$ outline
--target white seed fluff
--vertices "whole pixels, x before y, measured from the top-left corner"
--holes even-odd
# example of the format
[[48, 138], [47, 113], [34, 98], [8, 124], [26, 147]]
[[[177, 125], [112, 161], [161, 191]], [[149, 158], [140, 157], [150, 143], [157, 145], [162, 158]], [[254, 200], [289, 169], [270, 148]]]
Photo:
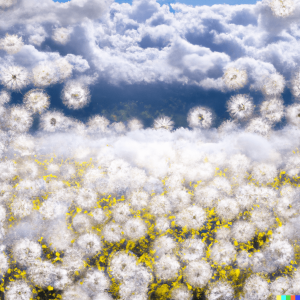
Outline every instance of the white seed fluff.
[[218, 281], [210, 285], [208, 289], [206, 291], [206, 296], [207, 300], [220, 300], [218, 299], [226, 300], [230, 300], [234, 299], [234, 290], [232, 286], [227, 282]]
[[42, 248], [40, 244], [26, 238], [18, 241], [14, 244], [12, 251], [15, 259], [20, 265], [24, 266], [28, 266], [32, 264], [36, 261], [36, 259], [40, 257], [42, 253]]
[[179, 272], [180, 268], [180, 264], [175, 256], [164, 255], [155, 263], [154, 268], [156, 277], [160, 280], [172, 280], [178, 277]]
[[9, 55], [15, 54], [20, 51], [24, 44], [22, 40], [22, 37], [18, 37], [17, 35], [12, 35], [6, 34], [5, 38], [1, 39], [0, 40], [0, 49], [2, 49], [6, 51]]
[[7, 122], [9, 129], [20, 133], [28, 131], [32, 125], [33, 121], [33, 119], [31, 113], [24, 108], [19, 106], [13, 106], [10, 111]]
[[253, 112], [254, 108], [253, 104], [253, 100], [249, 95], [245, 94], [237, 94], [239, 95], [232, 96], [228, 102], [227, 103], [227, 109], [231, 117], [240, 120], [245, 119], [251, 116]]
[[237, 240], [237, 242], [240, 242], [245, 243], [253, 238], [255, 234], [255, 225], [245, 221], [236, 221], [231, 228], [231, 237]]
[[94, 255], [101, 250], [102, 246], [101, 241], [98, 235], [90, 233], [86, 233], [88, 234], [81, 235], [77, 240], [76, 243], [80, 249], [90, 256]]
[[200, 107], [200, 106], [191, 109], [188, 114], [188, 123], [190, 127], [195, 128], [208, 128], [211, 126], [213, 119], [213, 115], [210, 109], [209, 109], [205, 107]]
[[247, 82], [248, 78], [247, 73], [245, 70], [241, 70], [234, 68], [227, 68], [225, 72], [224, 71], [223, 80], [224, 82], [229, 89], [235, 90], [244, 87]]
[[175, 223], [182, 227], [186, 227], [188, 230], [193, 229], [198, 229], [203, 225], [206, 220], [206, 216], [205, 212], [201, 207], [193, 205], [185, 209], [179, 213], [177, 214]]
[[284, 115], [284, 109], [283, 100], [275, 97], [269, 100], [262, 102], [261, 106], [260, 107], [260, 112], [262, 116], [263, 117], [268, 121], [271, 123], [275, 123], [281, 121], [281, 120]]
[[266, 78], [265, 78], [262, 90], [265, 94], [269, 96], [273, 96], [281, 94], [283, 92], [285, 85], [285, 81], [284, 77], [280, 74], [279, 73], [275, 73], [273, 74], [272, 74]]
[[67, 117], [66, 117], [61, 113], [57, 111], [50, 111], [43, 114], [40, 119], [40, 128], [45, 131], [49, 132], [62, 131], [67, 129], [69, 125], [69, 121]]
[[269, 133], [271, 129], [271, 125], [264, 120], [263, 118], [257, 117], [258, 118], [254, 118], [251, 120], [246, 128], [246, 131], [257, 134], [263, 136], [267, 136]]
[[267, 300], [270, 294], [269, 287], [269, 285], [267, 281], [259, 276], [254, 274], [249, 277], [246, 281], [243, 290], [245, 294], [245, 299], [250, 300], [255, 300], [259, 299], [263, 300]]
[[1, 72], [1, 76], [2, 84], [6, 86], [6, 88], [13, 90], [20, 90], [28, 85], [30, 81], [28, 72], [25, 68], [18, 66], [9, 66], [7, 67], [2, 69]]
[[184, 260], [191, 261], [198, 260], [205, 256], [205, 251], [206, 245], [202, 240], [198, 239], [187, 239], [182, 243], [182, 247], [180, 253], [182, 259]]
[[295, 126], [300, 126], [300, 104], [295, 104], [288, 106], [286, 109], [286, 116], [288, 123], [289, 123]]
[[130, 240], [137, 240], [146, 235], [147, 231], [147, 227], [145, 223], [142, 219], [138, 218], [130, 218], [124, 225], [124, 233], [126, 237]]
[[154, 124], [153, 125], [154, 129], [161, 129], [172, 130], [173, 128], [174, 122], [169, 117], [165, 116], [161, 116], [154, 120]]
[[24, 104], [26, 108], [34, 113], [38, 112], [39, 113], [44, 112], [42, 111], [47, 110], [50, 104], [49, 98], [50, 98], [45, 92], [44, 90], [40, 89], [33, 89], [26, 93], [23, 100]]
[[5, 300], [30, 300], [32, 297], [32, 291], [30, 285], [24, 281], [16, 280], [18, 281], [13, 281], [8, 284], [7, 289], [5, 292]]
[[35, 85], [35, 86], [42, 87], [47, 87], [53, 84], [57, 83], [58, 79], [59, 79], [58, 72], [56, 67], [52, 62], [48, 61], [44, 62], [42, 62], [38, 65], [32, 69], [33, 75], [33, 81]]
[[202, 288], [206, 285], [211, 278], [213, 274], [211, 267], [209, 263], [203, 260], [199, 260], [201, 261], [194, 261], [188, 264], [184, 270], [183, 272], [185, 280], [191, 285], [195, 288], [197, 287]]
[[80, 109], [86, 106], [87, 106], [90, 101], [90, 93], [88, 88], [79, 82], [71, 81], [67, 83], [62, 91], [62, 97], [64, 106], [65, 105], [70, 109], [76, 109], [74, 110]]
[[220, 265], [223, 264], [230, 264], [233, 260], [236, 254], [236, 251], [234, 245], [229, 242], [223, 241], [219, 241], [221, 242], [216, 242], [211, 248], [211, 259]]

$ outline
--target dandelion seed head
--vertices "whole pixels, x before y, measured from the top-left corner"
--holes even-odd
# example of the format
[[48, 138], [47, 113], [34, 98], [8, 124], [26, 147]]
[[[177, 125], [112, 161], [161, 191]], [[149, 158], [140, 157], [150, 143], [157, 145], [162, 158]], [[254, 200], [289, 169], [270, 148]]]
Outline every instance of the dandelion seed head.
[[124, 233], [126, 237], [130, 240], [137, 240], [141, 238], [146, 235], [147, 231], [147, 227], [145, 223], [142, 219], [136, 218], [130, 218], [124, 225]]
[[276, 123], [280, 121], [284, 115], [284, 107], [283, 102], [281, 99], [273, 98], [272, 99], [262, 102], [260, 109], [261, 114], [265, 119], [271, 123]]
[[225, 282], [219, 281], [209, 285], [209, 287], [206, 292], [206, 298], [209, 300], [216, 300], [220, 299], [225, 300], [230, 300], [234, 298], [234, 290], [232, 286], [227, 282]]
[[211, 126], [213, 119], [213, 115], [210, 109], [204, 107], [200, 107], [200, 106], [191, 109], [188, 114], [188, 122], [190, 127], [195, 128], [208, 128]]
[[67, 83], [62, 92], [62, 93], [63, 104], [65, 105], [70, 109], [76, 109], [74, 110], [80, 109], [88, 105], [90, 101], [90, 93], [88, 88], [82, 84], [81, 83], [72, 81]]
[[37, 243], [26, 238], [24, 239], [18, 240], [13, 246], [12, 250], [13, 256], [18, 263], [23, 266], [29, 266], [37, 261], [37, 259], [41, 257], [42, 251], [41, 245]]
[[[19, 152], [21, 156], [25, 156], [32, 155], [35, 153], [35, 146], [36, 148], [35, 140], [32, 136], [25, 134], [20, 134], [14, 139], [10, 145], [15, 151]], [[36, 168], [34, 166], [33, 168], [33, 172], [30, 176], [30, 174], [27, 175], [30, 177], [34, 176]]]
[[245, 70], [241, 70], [234, 68], [227, 68], [225, 72], [224, 71], [223, 80], [224, 82], [228, 88], [234, 90], [239, 89], [245, 86], [247, 83], [248, 78], [247, 73]]
[[22, 40], [22, 37], [18, 37], [17, 35], [12, 35], [6, 34], [5, 38], [1, 39], [0, 40], [0, 49], [2, 49], [6, 51], [9, 55], [11, 55], [15, 54], [20, 51], [24, 44]]
[[153, 248], [155, 251], [156, 256], [157, 256], [160, 258], [166, 255], [174, 255], [175, 253], [176, 243], [173, 238], [166, 236], [162, 236], [158, 238], [157, 238], [154, 243]]
[[198, 260], [205, 256], [205, 250], [206, 246], [204, 242], [202, 240], [198, 239], [186, 239], [182, 244], [182, 246], [180, 254], [182, 259], [187, 261], [191, 261]]
[[10, 102], [11, 98], [11, 94], [7, 91], [5, 90], [1, 90], [0, 95], [0, 105], [4, 105], [9, 102]]
[[184, 285], [180, 285], [173, 288], [171, 292], [171, 299], [174, 300], [191, 300], [193, 296], [191, 291]]
[[37, 113], [41, 113], [45, 110], [47, 110], [50, 104], [49, 97], [45, 92], [44, 90], [40, 89], [33, 89], [26, 93], [23, 101], [26, 108], [34, 113], [39, 112]]
[[231, 237], [237, 240], [237, 242], [240, 242], [245, 243], [249, 241], [254, 237], [255, 233], [255, 225], [245, 221], [236, 221], [233, 225], [231, 229]]
[[90, 228], [91, 230], [91, 225], [92, 225], [90, 217], [86, 214], [81, 214], [77, 214], [74, 218], [73, 217], [72, 224], [76, 232], [81, 233], [81, 234], [87, 232]]
[[188, 263], [186, 268], [184, 269], [183, 274], [185, 275], [183, 275], [187, 283], [188, 283], [193, 286], [191, 287], [197, 288], [195, 287], [203, 288], [208, 282], [211, 278], [213, 274], [211, 267], [209, 263], [203, 260], [199, 260], [201, 261], [194, 261], [190, 263]]
[[64, 255], [62, 267], [67, 270], [72, 271], [78, 270], [83, 268], [84, 266], [84, 260], [83, 262], [84, 254], [82, 250], [81, 252], [81, 249], [75, 247], [71, 248], [69, 247], [64, 251]]
[[271, 127], [271, 125], [262, 118], [258, 117], [257, 118], [253, 118], [249, 123], [246, 129], [246, 131], [250, 132], [251, 133], [255, 133], [262, 136], [266, 136], [270, 133]]
[[2, 84], [8, 89], [13, 90], [19, 90], [19, 91], [28, 85], [30, 81], [30, 79], [28, 71], [24, 68], [19, 66], [13, 65], [2, 68], [0, 75], [2, 80]]
[[197, 206], [189, 206], [177, 214], [176, 219], [176, 224], [177, 224], [182, 227], [186, 227], [188, 230], [193, 229], [198, 229], [203, 225], [206, 220], [206, 216], [204, 211], [201, 207]]
[[230, 242], [224, 241], [219, 241], [221, 242], [216, 242], [211, 248], [211, 256], [210, 256], [213, 261], [220, 265], [223, 264], [229, 264], [234, 260], [236, 253], [236, 251], [234, 247]]
[[114, 243], [120, 241], [122, 237], [122, 233], [121, 235], [122, 230], [120, 225], [116, 223], [110, 222], [109, 221], [104, 227], [102, 231], [103, 239], [107, 241], [108, 242]]
[[125, 251], [120, 251], [113, 255], [110, 262], [109, 267], [114, 278], [121, 281], [125, 281], [127, 278], [132, 276], [132, 274], [135, 274], [137, 261], [136, 257], [134, 255], [126, 253]]
[[248, 118], [252, 115], [254, 108], [253, 101], [251, 97], [249, 95], [245, 94], [237, 94], [239, 95], [232, 96], [228, 102], [227, 103], [227, 109], [231, 117], [236, 119], [241, 120]]
[[153, 125], [154, 129], [163, 129], [172, 131], [171, 130], [173, 129], [174, 123], [169, 117], [165, 116], [161, 116], [154, 120], [154, 124]]
[[42, 62], [32, 69], [34, 85], [43, 88], [43, 87], [47, 87], [53, 84], [56, 84], [58, 80], [58, 73], [57, 69], [53, 63], [49, 61], [45, 61], [47, 62]]
[[30, 285], [24, 281], [20, 280], [15, 280], [17, 281], [13, 281], [8, 284], [7, 289], [5, 293], [5, 299], [8, 300], [30, 300], [32, 297], [32, 291]]
[[87, 123], [88, 127], [88, 131], [92, 132], [106, 132], [108, 129], [108, 125], [111, 123], [106, 118], [102, 116], [97, 115], [95, 116], [90, 118], [88, 122]]
[[75, 285], [73, 285], [66, 289], [62, 294], [62, 300], [90, 300], [90, 298], [86, 292], [79, 286]]
[[295, 104], [288, 106], [286, 109], [286, 115], [287, 121], [291, 124], [295, 126], [300, 126], [300, 104]]
[[127, 126], [129, 129], [129, 130], [133, 131], [142, 129], [143, 127], [143, 125], [141, 121], [137, 119], [133, 119], [129, 121], [127, 125]]
[[102, 246], [101, 240], [100, 239], [98, 235], [90, 233], [87, 233], [82, 235], [77, 239], [76, 243], [80, 249], [86, 253], [87, 255], [92, 256], [94, 255], [101, 250]]
[[262, 88], [263, 93], [264, 93], [268, 96], [274, 96], [283, 93], [285, 86], [285, 80], [283, 76], [281, 74], [277, 73], [273, 73], [264, 79], [263, 85]]
[[268, 282], [264, 279], [258, 275], [254, 274], [253, 273], [246, 281], [243, 290], [245, 294], [245, 299], [250, 300], [263, 299], [267, 299], [270, 293], [269, 286]]
[[154, 266], [155, 273], [156, 277], [160, 280], [172, 280], [178, 277], [178, 275], [180, 268], [180, 264], [175, 256], [164, 255], [158, 260], [156, 262]]

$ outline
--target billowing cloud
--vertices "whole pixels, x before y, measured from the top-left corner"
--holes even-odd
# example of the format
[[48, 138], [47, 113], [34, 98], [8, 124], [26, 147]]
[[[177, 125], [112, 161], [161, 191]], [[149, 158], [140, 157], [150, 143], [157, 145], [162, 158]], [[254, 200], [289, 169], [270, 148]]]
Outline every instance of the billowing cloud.
[[[262, 78], [279, 71], [288, 79], [299, 64], [298, 48], [300, 32], [296, 21], [300, 14], [299, 2], [295, 2], [295, 11], [288, 17], [276, 17], [266, 1], [258, 2], [254, 5], [227, 5], [199, 6], [193, 7], [178, 3], [170, 4], [176, 13], [171, 13], [168, 5], [160, 5], [156, 1], [134, 0], [132, 5], [96, 0], [91, 1], [75, 0], [64, 3], [55, 3], [50, 0], [44, 1], [43, 5], [30, 1], [20, 1], [3, 11], [0, 25], [3, 33], [14, 25], [16, 29], [12, 32], [23, 36], [25, 43], [32, 44], [32, 49], [25, 45], [20, 53], [15, 55], [17, 61], [22, 55], [26, 55], [30, 64], [40, 60], [42, 54], [38, 54], [34, 47], [39, 48], [44, 42], [49, 52], [54, 47], [69, 55], [67, 60], [76, 66], [77, 71], [84, 71], [88, 65], [104, 80], [114, 84], [124, 83], [128, 84], [158, 82], [172, 83], [179, 82], [185, 84], [197, 85], [206, 89], [225, 89], [221, 79], [225, 69], [230, 67], [243, 68], [248, 72], [249, 87], [259, 88]], [[79, 61], [80, 56], [87, 61], [87, 64]], [[26, 25], [26, 30], [22, 29], [18, 24]], [[73, 55], [77, 55], [76, 64]], [[30, 8], [35, 4], [35, 9]]]
[[0, 27], [4, 30], [16, 25], [22, 25], [37, 24], [45, 22], [49, 22], [61, 25], [62, 26], [79, 23], [87, 19], [95, 19], [100, 17], [112, 2], [112, 0], [93, 0], [89, 1], [85, 0], [73, 0], [63, 3], [55, 2], [51, 0], [47, 0], [40, 2], [33, 0], [17, 0], [12, 6], [1, 12], [1, 16]]

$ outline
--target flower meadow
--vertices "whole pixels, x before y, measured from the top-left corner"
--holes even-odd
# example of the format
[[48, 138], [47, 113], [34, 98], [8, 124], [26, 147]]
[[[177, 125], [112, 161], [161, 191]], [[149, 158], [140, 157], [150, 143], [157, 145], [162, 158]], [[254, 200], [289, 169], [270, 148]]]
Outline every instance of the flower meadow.
[[[205, 107], [193, 107], [187, 116], [190, 128], [175, 128], [172, 119], [164, 115], [155, 120], [152, 128], [143, 129], [143, 124], [136, 118], [125, 123], [111, 123], [103, 116], [95, 115], [85, 124], [65, 116], [61, 112], [47, 110], [51, 99], [43, 89], [33, 89], [25, 93], [22, 106], [10, 106], [9, 82], [0, 94], [2, 116], [0, 177], [1, 183], [1, 290], [6, 299], [201, 299], [272, 299], [278, 294], [300, 294], [300, 274], [297, 268], [300, 260], [299, 229], [300, 164], [299, 141], [299, 104], [295, 103], [285, 108], [279, 94], [269, 97], [257, 109], [249, 95], [237, 94], [228, 99], [227, 107], [232, 119], [224, 122], [217, 129], [210, 128], [214, 117], [213, 111]], [[69, 94], [72, 99], [81, 103], [88, 90], [75, 87], [80, 96]], [[40, 129], [32, 135], [28, 133], [35, 115], [39, 119]], [[278, 131], [272, 127], [285, 116], [288, 123]], [[279, 75], [276, 80], [284, 80]]]
[[[143, 122], [136, 117], [125, 122], [110, 122], [104, 115], [93, 115], [85, 122], [65, 115], [62, 111], [50, 109], [51, 99], [47, 89], [58, 83], [65, 83], [60, 95], [62, 104], [71, 110], [77, 111], [89, 105], [91, 98], [88, 80], [72, 80], [73, 66], [65, 57], [49, 62], [43, 62], [30, 69], [8, 61], [0, 67], [1, 88], [0, 94], [0, 291], [3, 300], [49, 299], [76, 300], [137, 300], [156, 299], [189, 300], [193, 299], [222, 300], [240, 299], [247, 300], [270, 300], [281, 294], [300, 294], [300, 101], [300, 70], [295, 71], [287, 81], [278, 71], [261, 78], [260, 90], [265, 99], [258, 105], [254, 105], [254, 99], [247, 93], [238, 92], [248, 84], [248, 74], [245, 69], [230, 67], [224, 69], [222, 83], [233, 95], [227, 99], [226, 108], [230, 116], [217, 129], [214, 125], [217, 117], [212, 108], [200, 105], [191, 108], [186, 117], [189, 128], [177, 127], [171, 117], [164, 115], [157, 116], [151, 127], [145, 128]], [[7, 33], [0, 41], [0, 47], [10, 58], [21, 50], [24, 44], [21, 36]], [[291, 0], [280, 1], [273, 0], [268, 5], [274, 16], [282, 19], [294, 13], [295, 5]], [[61, 27], [54, 30], [52, 40], [63, 45], [69, 41], [70, 29]], [[22, 95], [22, 103], [14, 105], [12, 96], [29, 86], [33, 87]], [[285, 105], [282, 95], [285, 88], [289, 88], [293, 97], [293, 104]], [[12, 0], [0, 0], [0, 8], [7, 9], [16, 3]], [[31, 130], [35, 122], [38, 129]]]

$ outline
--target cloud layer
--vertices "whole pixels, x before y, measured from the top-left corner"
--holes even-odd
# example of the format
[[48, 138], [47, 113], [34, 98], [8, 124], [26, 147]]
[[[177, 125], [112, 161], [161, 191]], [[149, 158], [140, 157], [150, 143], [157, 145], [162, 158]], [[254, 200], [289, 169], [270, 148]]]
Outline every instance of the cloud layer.
[[[258, 1], [255, 5], [231, 5], [198, 6], [194, 7], [177, 3], [171, 5], [176, 13], [171, 13], [168, 5], [161, 5], [154, 0], [134, 0], [132, 5], [96, 0], [91, 1], [75, 0], [65, 3], [59, 3], [48, 0], [38, 4], [34, 1], [26, 1], [18, 0], [15, 4], [1, 12], [0, 28], [3, 36], [6, 32], [22, 35], [25, 47], [11, 59], [20, 64], [33, 65], [41, 60], [51, 60], [54, 55], [80, 55], [96, 71], [101, 79], [114, 84], [125, 83], [127, 84], [157, 82], [197, 85], [206, 89], [225, 89], [224, 84], [221, 78], [226, 68], [232, 67], [245, 69], [249, 75], [249, 88], [258, 88], [263, 78], [278, 71], [288, 79], [299, 64], [298, 54], [300, 31], [297, 22], [300, 15], [300, 3], [295, 1], [295, 11], [289, 16], [281, 18], [275, 16], [267, 2]], [[5, 51], [0, 51], [1, 58], [5, 60]], [[69, 61], [75, 61], [74, 57], [69, 57]], [[77, 67], [82, 71], [82, 67]]]

